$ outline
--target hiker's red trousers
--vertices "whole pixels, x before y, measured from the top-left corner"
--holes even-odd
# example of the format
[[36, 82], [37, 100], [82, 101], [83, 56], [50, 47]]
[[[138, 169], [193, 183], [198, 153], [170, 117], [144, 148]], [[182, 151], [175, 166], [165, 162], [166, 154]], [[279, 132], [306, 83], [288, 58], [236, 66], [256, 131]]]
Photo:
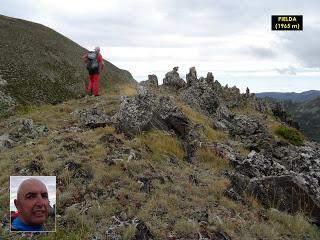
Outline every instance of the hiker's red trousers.
[[92, 74], [94, 75], [90, 75], [88, 88], [88, 92], [89, 94], [93, 91], [94, 96], [99, 96], [99, 82], [100, 78], [99, 74]]

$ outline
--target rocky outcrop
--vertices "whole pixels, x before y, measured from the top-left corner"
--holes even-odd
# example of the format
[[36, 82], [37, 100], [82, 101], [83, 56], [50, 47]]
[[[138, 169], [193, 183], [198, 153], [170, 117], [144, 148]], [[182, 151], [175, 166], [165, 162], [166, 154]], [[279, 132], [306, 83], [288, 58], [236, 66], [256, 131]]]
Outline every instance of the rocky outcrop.
[[34, 124], [32, 119], [24, 119], [10, 123], [13, 127], [14, 125], [16, 130], [12, 132], [6, 133], [0, 136], [0, 148], [10, 148], [23, 143], [29, 144], [33, 144], [34, 140], [35, 140], [40, 137], [47, 136], [50, 130], [46, 127], [47, 126]]
[[267, 131], [260, 123], [259, 121], [253, 118], [243, 115], [236, 114], [229, 111], [227, 107], [221, 106], [217, 109], [216, 114], [213, 118], [213, 127], [226, 131], [236, 140], [242, 143], [243, 146], [251, 150], [262, 151], [267, 153], [275, 142], [272, 137]]
[[158, 87], [158, 80], [157, 76], [153, 74], [154, 75], [148, 75], [148, 80], [144, 81], [141, 81], [139, 84], [139, 85], [147, 87]]
[[[261, 124], [259, 120], [246, 116], [233, 113], [229, 110], [229, 106], [235, 106], [239, 104], [243, 101], [248, 101], [249, 106], [263, 113], [272, 112], [283, 121], [289, 122], [286, 114], [279, 105], [268, 104], [268, 102], [258, 99], [248, 91], [245, 95], [241, 96], [237, 89], [228, 89], [229, 93], [233, 93], [234, 97], [230, 97], [226, 102], [226, 87], [221, 89], [210, 86], [207, 82], [200, 78], [198, 81], [193, 81], [191, 85], [181, 91], [181, 97], [186, 103], [209, 116], [213, 121], [213, 127], [220, 129], [229, 133], [231, 137], [244, 147], [253, 151], [246, 157], [242, 157], [233, 150], [232, 146], [217, 144], [216, 149], [223, 157], [227, 157], [235, 167], [238, 173], [243, 176], [244, 181], [233, 181], [233, 187], [227, 190], [225, 194], [236, 201], [245, 202], [245, 198], [243, 192], [248, 192], [254, 194], [267, 207], [277, 207], [281, 210], [287, 210], [291, 212], [303, 211], [310, 218], [312, 222], [319, 223], [318, 213], [320, 198], [320, 170], [319, 166], [320, 158], [320, 149], [318, 144], [314, 143], [306, 142], [304, 146], [298, 147], [276, 141]], [[294, 196], [290, 197], [289, 192], [290, 189], [295, 191]], [[271, 205], [270, 200], [279, 201], [279, 203]], [[303, 179], [303, 185], [295, 179]], [[276, 191], [271, 196], [269, 192], [272, 189]], [[226, 104], [229, 100], [231, 104]], [[286, 184], [290, 188], [285, 188]], [[219, 99], [214, 102], [213, 99]], [[250, 189], [248, 186], [250, 180]]]
[[311, 221], [320, 224], [319, 210], [320, 194], [320, 157], [319, 146], [311, 146], [298, 147], [290, 146], [279, 146], [275, 145], [269, 149], [269, 158], [263, 154], [252, 151], [246, 158], [242, 158], [231, 153], [228, 148], [221, 149], [234, 157], [229, 158], [238, 172], [251, 179], [249, 186], [235, 187], [235, 189], [240, 189], [240, 194], [245, 189], [256, 196], [267, 207], [275, 207], [281, 210], [285, 210], [293, 212], [303, 211], [307, 216], [311, 217]]
[[128, 136], [133, 136], [144, 131], [150, 130], [153, 128], [175, 133], [178, 137], [182, 139], [187, 154], [186, 158], [188, 161], [192, 161], [197, 144], [195, 140], [197, 137], [193, 127], [190, 121], [174, 103], [167, 97], [161, 96], [161, 97], [153, 95], [145, 87], [140, 87], [138, 90], [138, 95], [134, 97], [122, 97], [120, 108], [117, 114], [113, 117], [117, 131], [125, 133]]
[[175, 89], [176, 90], [177, 90], [184, 87], [186, 85], [185, 81], [181, 78], [180, 77], [178, 71], [178, 67], [174, 67], [173, 70], [165, 74], [165, 78], [163, 80], [163, 86]]
[[209, 86], [206, 81], [196, 81], [194, 78], [191, 82], [189, 79], [190, 85], [191, 83], [193, 84], [189, 87], [181, 91], [180, 96], [181, 100], [182, 100], [187, 104], [194, 108], [200, 112], [203, 112], [204, 114], [211, 115], [215, 114], [222, 101], [217, 92], [213, 86]]
[[212, 73], [213, 72], [208, 72], [207, 74], [207, 78], [206, 76], [205, 81], [210, 85], [215, 85], [214, 88], [218, 88], [220, 84], [217, 80], [215, 83], [214, 78], [214, 77]]
[[186, 135], [189, 130], [190, 122], [178, 107], [167, 97], [159, 97], [151, 94], [144, 88], [140, 88], [137, 96], [133, 97], [122, 97], [119, 112], [115, 115], [116, 127], [118, 131], [123, 132], [128, 136], [132, 136], [143, 131], [149, 130], [153, 128], [157, 128], [166, 131], [172, 130], [180, 136]]
[[[17, 105], [16, 100], [9, 95], [9, 94], [2, 90], [0, 90], [0, 113], [3, 113], [9, 111], [10, 109], [11, 108]], [[6, 82], [0, 80], [0, 88], [4, 88], [2, 87], [6, 85]]]
[[80, 127], [83, 128], [88, 128], [92, 129], [101, 127], [105, 127], [109, 122], [110, 124], [110, 119], [101, 111], [94, 107], [95, 108], [84, 109], [74, 112], [75, 115], [78, 116], [80, 123]]
[[43, 136], [47, 136], [50, 130], [46, 127], [47, 126], [34, 124], [32, 119], [22, 119], [19, 124], [18, 128], [15, 132], [9, 133], [9, 137], [14, 143], [15, 144], [31, 142], [39, 137]]
[[299, 123], [290, 118], [289, 114], [285, 111], [284, 106], [282, 103], [272, 100], [269, 99], [269, 106], [270, 106], [272, 111], [274, 115], [274, 116], [278, 117], [281, 121], [286, 123], [290, 126], [295, 128], [299, 130]]
[[0, 148], [11, 148], [14, 144], [14, 142], [11, 138], [10, 140], [9, 134], [4, 134], [0, 136]]
[[252, 179], [248, 185], [248, 189], [254, 196], [258, 196], [260, 200], [266, 207], [271, 208], [269, 207], [276, 208], [282, 211], [286, 211], [292, 213], [302, 212], [311, 219], [311, 221], [319, 225], [320, 225], [320, 202], [312, 195], [310, 193], [307, 188], [307, 182], [302, 178], [297, 176], [289, 175], [283, 175], [281, 176], [270, 176], [259, 179]]
[[197, 73], [195, 67], [191, 67], [188, 74], [186, 75], [187, 85], [188, 87], [192, 85], [199, 80], [197, 78]]

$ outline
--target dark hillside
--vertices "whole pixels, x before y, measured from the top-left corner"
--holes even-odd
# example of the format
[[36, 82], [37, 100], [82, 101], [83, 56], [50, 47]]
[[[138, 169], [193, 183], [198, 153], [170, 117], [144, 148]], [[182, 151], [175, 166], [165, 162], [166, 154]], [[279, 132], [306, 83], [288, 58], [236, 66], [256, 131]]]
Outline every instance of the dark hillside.
[[[81, 96], [84, 91], [83, 81], [87, 79], [87, 73], [82, 61], [81, 57], [86, 50], [71, 40], [45, 26], [27, 21], [12, 18], [0, 15], [0, 78], [0, 102], [1, 110], [3, 111], [13, 105], [20, 104], [25, 105], [43, 103], [54, 103], [61, 102], [67, 99]], [[118, 68], [106, 60], [105, 63], [106, 67], [101, 78], [101, 87], [109, 86], [114, 83], [127, 83], [134, 80], [131, 74], [127, 71]]]
[[301, 128], [301, 130], [304, 134], [310, 138], [320, 142], [320, 97], [317, 98], [313, 100], [300, 103], [296, 103], [288, 101], [284, 102], [284, 106], [287, 112], [291, 115], [294, 120], [298, 122]]
[[257, 96], [262, 98], [264, 97], [268, 97], [279, 100], [290, 100], [294, 102], [298, 102], [309, 101], [314, 99], [320, 96], [320, 91], [316, 90], [309, 90], [311, 91], [300, 92], [302, 93], [288, 92], [284, 92], [286, 93], [280, 92], [266, 92], [256, 93]]

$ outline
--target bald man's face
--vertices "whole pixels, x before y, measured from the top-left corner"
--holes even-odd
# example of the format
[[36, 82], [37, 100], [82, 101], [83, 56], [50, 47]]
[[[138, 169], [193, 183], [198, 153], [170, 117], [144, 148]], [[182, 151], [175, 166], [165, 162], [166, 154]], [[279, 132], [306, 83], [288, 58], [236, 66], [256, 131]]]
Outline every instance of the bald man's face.
[[22, 182], [19, 188], [17, 198], [14, 202], [19, 212], [20, 219], [26, 224], [32, 226], [42, 225], [46, 220], [48, 216], [48, 204], [49, 206], [48, 192], [46, 187], [41, 181], [33, 179], [29, 179]]

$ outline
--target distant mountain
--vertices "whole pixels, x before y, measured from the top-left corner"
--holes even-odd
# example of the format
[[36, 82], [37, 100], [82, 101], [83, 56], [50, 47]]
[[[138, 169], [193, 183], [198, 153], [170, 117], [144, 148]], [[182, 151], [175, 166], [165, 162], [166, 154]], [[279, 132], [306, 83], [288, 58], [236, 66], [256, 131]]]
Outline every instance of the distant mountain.
[[320, 97], [320, 91], [316, 90], [309, 90], [311, 91], [300, 92], [302, 93], [289, 92], [285, 93], [281, 92], [266, 92], [256, 93], [256, 96], [261, 97], [259, 98], [268, 97], [279, 100], [290, 100], [294, 102], [300, 102], [312, 100], [318, 97]]
[[[83, 63], [81, 57], [87, 50], [76, 43], [53, 30], [40, 24], [4, 16], [0, 14], [0, 103], [0, 113], [17, 104], [54, 103], [62, 102], [67, 99], [79, 97], [84, 93], [84, 83], [87, 79], [88, 75]], [[105, 60], [105, 69], [101, 75], [101, 87], [107, 87], [116, 83], [126, 83], [135, 81], [129, 72], [118, 68], [111, 63]]]
[[311, 138], [319, 142], [320, 142], [320, 97], [317, 98], [310, 101], [302, 102], [303, 103], [297, 102], [285, 101], [284, 103], [284, 107], [286, 111], [290, 114], [293, 119], [299, 123], [302, 132], [310, 138]]

